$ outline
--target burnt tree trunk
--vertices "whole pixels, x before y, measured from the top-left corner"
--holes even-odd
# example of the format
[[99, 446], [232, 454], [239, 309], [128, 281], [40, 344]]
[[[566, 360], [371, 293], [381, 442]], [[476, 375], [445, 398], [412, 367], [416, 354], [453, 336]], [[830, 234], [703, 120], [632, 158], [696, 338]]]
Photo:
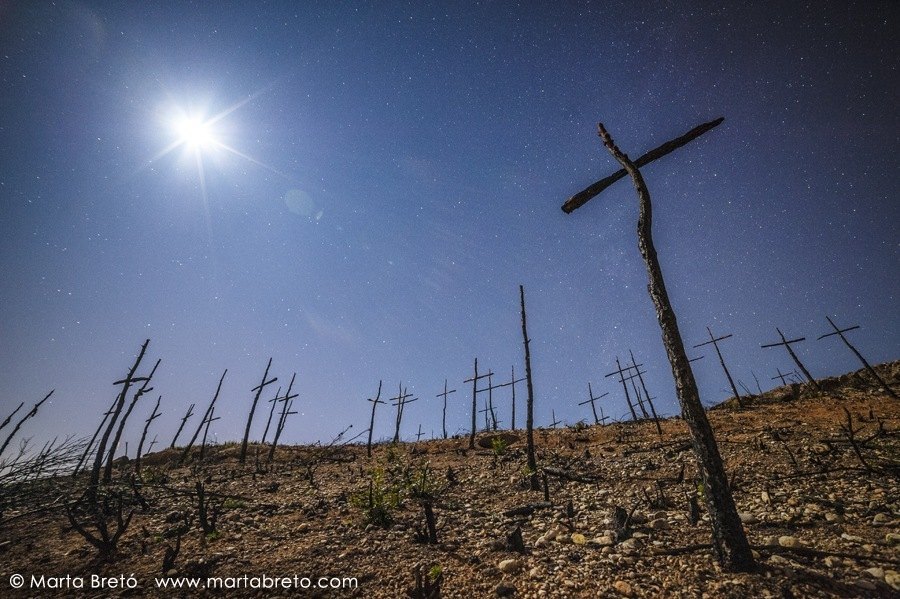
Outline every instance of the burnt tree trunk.
[[382, 386], [382, 382], [380, 379], [376, 398], [371, 402], [373, 403], [370, 421], [370, 426], [368, 431], [367, 448], [367, 457], [372, 457], [372, 440], [376, 408], [378, 403], [380, 403], [380, 397]]
[[149, 343], [149, 338], [142, 346], [139, 353], [134, 362], [125, 379], [121, 380], [122, 389], [117, 398], [108, 423], [97, 448], [92, 467], [89, 483], [89, 490], [95, 491], [100, 479], [100, 473], [107, 445], [118, 417], [124, 407], [124, 405], [130, 386], [134, 379], [134, 375], [144, 356]]
[[254, 389], [256, 393], [249, 412], [241, 447], [239, 459], [241, 464], [245, 463], [249, 437], [251, 426], [255, 410], [263, 389], [263, 388], [278, 379], [267, 380], [269, 370], [273, 359], [270, 357], [260, 385]]
[[675, 313], [670, 303], [652, 237], [652, 207], [649, 191], [637, 166], [618, 148], [601, 123], [599, 134], [605, 146], [632, 178], [639, 200], [638, 238], [640, 251], [646, 264], [649, 278], [648, 290], [655, 307], [664, 345], [671, 365], [683, 417], [690, 430], [694, 450], [697, 456], [712, 524], [714, 549], [719, 562], [727, 569], [746, 572], [754, 567], [754, 559], [733, 500], [722, 460], [710, 425], [700, 399], [698, 390], [679, 330]]
[[473, 384], [472, 397], [471, 430], [469, 442], [469, 449], [475, 450], [475, 440], [477, 424], [476, 422], [477, 412], [477, 382], [479, 378], [478, 375], [478, 362], [476, 357], [474, 361], [474, 375], [472, 380]]
[[175, 448], [177, 440], [179, 437], [188, 419], [193, 415], [193, 410], [196, 404], [192, 403], [189, 407], [185, 415], [181, 420], [181, 424], [177, 430], [172, 442], [170, 446], [171, 450]]
[[531, 490], [538, 490], [537, 469], [533, 430], [533, 413], [534, 397], [530, 350], [530, 340], [528, 336], [524, 291], [524, 287], [520, 284], [520, 303], [525, 362], [527, 394], [526, 419], [527, 465], [530, 476]]

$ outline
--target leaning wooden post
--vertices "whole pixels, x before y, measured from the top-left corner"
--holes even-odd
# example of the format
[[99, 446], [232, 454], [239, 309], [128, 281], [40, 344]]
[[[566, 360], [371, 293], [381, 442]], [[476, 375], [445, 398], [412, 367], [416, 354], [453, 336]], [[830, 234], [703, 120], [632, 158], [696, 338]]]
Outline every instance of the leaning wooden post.
[[448, 436], [446, 426], [446, 421], [447, 399], [448, 395], [456, 392], [456, 389], [448, 391], [448, 381], [445, 377], [444, 392], [436, 395], [436, 397], [443, 397], [442, 428], [443, 438], [447, 440]]
[[141, 461], [143, 449], [143, 444], [146, 439], [150, 424], [162, 414], [158, 411], [162, 396], [159, 396], [157, 401], [149, 418], [145, 421], [145, 425], [138, 446], [135, 458], [134, 471], [140, 477], [141, 465]]
[[792, 344], [798, 343], [804, 341], [805, 337], [788, 340], [777, 326], [776, 329], [782, 341], [779, 342], [761, 345], [761, 348], [769, 348], [781, 346], [784, 346], [792, 359], [801, 371], [809, 383], [821, 392], [821, 388], [818, 383], [806, 368], [791, 347]]
[[533, 416], [534, 396], [530, 349], [530, 341], [527, 331], [524, 285], [519, 285], [520, 295], [521, 318], [525, 361], [527, 396], [526, 419], [527, 461], [527, 467], [530, 474], [530, 485], [532, 490], [539, 490], [538, 482], [533, 430]]
[[659, 435], [662, 436], [662, 431], [659, 419], [653, 403], [653, 399], [650, 395], [642, 375], [645, 373], [640, 370], [641, 365], [637, 364], [633, 352], [629, 348], [629, 353], [637, 376], [645, 395], [648, 404], [649, 404], [654, 421]]
[[20, 402], [19, 406], [8, 415], [0, 425], [0, 431], [7, 426], [18, 411], [23, 407], [25, 402]]
[[834, 330], [833, 332], [822, 335], [817, 339], [820, 340], [837, 334], [844, 343], [856, 356], [867, 370], [886, 391], [889, 395], [895, 399], [900, 399], [897, 394], [891, 388], [878, 374], [875, 370], [856, 348], [848, 340], [843, 333], [861, 328], [858, 324], [847, 328], [841, 329], [827, 316], [825, 317]]
[[780, 369], [776, 368], [777, 374], [777, 376], [771, 377], [771, 380], [779, 379], [781, 382], [782, 387], [783, 386], [787, 386], [787, 382], [786, 378], [788, 375], [781, 373]]
[[[631, 178], [637, 191], [640, 207], [638, 226], [639, 246], [647, 268], [650, 281], [648, 289], [655, 306], [664, 344], [671, 364], [683, 417], [688, 425], [699, 464], [712, 521], [714, 548], [719, 561], [727, 568], [738, 570], [750, 570], [755, 563], [737, 513], [713, 433], [700, 400], [697, 388], [666, 290], [652, 238], [652, 209], [649, 192], [637, 165], [618, 149], [601, 123], [598, 128], [603, 143]], [[667, 143], [639, 159], [644, 164], [687, 143], [721, 123], [722, 118], [695, 128], [686, 134]], [[622, 176], [618, 173], [573, 196], [563, 207], [564, 211], [570, 212], [587, 201]]]
[[269, 413], [264, 431], [262, 437], [260, 441], [260, 445], [264, 445], [267, 438], [268, 432], [270, 429], [274, 412], [276, 405], [280, 399], [281, 387], [278, 387], [275, 395], [272, 399], [268, 400], [271, 404]]
[[744, 407], [744, 404], [731, 375], [725, 363], [724, 359], [718, 346], [718, 342], [732, 337], [732, 334], [725, 335], [720, 337], [715, 337], [711, 331], [710, 327], [706, 327], [711, 340], [692, 346], [697, 348], [712, 344], [720, 361], [720, 364], [725, 374], [734, 396], [738, 403], [739, 407]]
[[215, 404], [220, 393], [223, 382], [228, 370], [226, 369], [220, 378], [214, 395], [205, 413], [193, 435], [183, 450], [179, 460], [179, 464], [183, 463], [187, 458], [194, 443], [203, 429], [206, 422], [211, 416], [213, 412]]
[[367, 443], [367, 457], [371, 457], [372, 453], [372, 440], [374, 425], [376, 406], [380, 403], [386, 403], [380, 400], [380, 396], [382, 388], [382, 382], [380, 379], [377, 393], [374, 399], [369, 398], [366, 400], [372, 402], [372, 408]]
[[[103, 482], [107, 483], [111, 481], [115, 450], [117, 449], [126, 422], [137, 402], [142, 395], [152, 390], [148, 385], [160, 362], [158, 359], [150, 373], [147, 377], [134, 378], [131, 382], [142, 381], [142, 385], [135, 394], [129, 406], [118, 422], [118, 428], [114, 438], [109, 447], [107, 460], [104, 469]], [[127, 381], [120, 381], [125, 383], [127, 387]]]
[[55, 390], [51, 390], [43, 399], [36, 403], [28, 413], [18, 422], [9, 435], [0, 449], [0, 456], [24, 423], [31, 418], [33, 418], [37, 413], [42, 404], [48, 400], [53, 394]]
[[184, 417], [181, 419], [181, 423], [174, 437], [170, 446], [171, 450], [175, 448], [177, 440], [179, 437], [185, 425], [187, 420], [193, 415], [193, 410], [195, 406], [195, 403], [191, 403]]
[[617, 355], [616, 360], [617, 370], [605, 375], [607, 377], [618, 375], [624, 391], [626, 400], [633, 420], [637, 422], [638, 417], [634, 409], [634, 407], [631, 401], [624, 373], [626, 370], [622, 368]]
[[122, 389], [118, 395], [110, 412], [109, 420], [98, 444], [94, 458], [89, 481], [89, 493], [95, 493], [100, 479], [100, 471], [102, 466], [107, 444], [108, 443], [117, 419], [123, 408], [131, 384], [137, 380], [134, 375], [145, 353], [150, 340], [148, 338], [142, 346], [133, 364], [125, 378], [113, 384], [123, 384]]
[[713, 432], [706, 415], [678, 327], [676, 316], [669, 300], [652, 236], [652, 206], [649, 192], [639, 168], [617, 147], [602, 123], [597, 128], [605, 146], [632, 178], [639, 200], [638, 240], [640, 250], [646, 264], [649, 280], [648, 290], [655, 307], [662, 334], [663, 341], [672, 369], [683, 417], [691, 433], [693, 445], [698, 458], [713, 529], [714, 549], [719, 560], [725, 567], [735, 570], [750, 570], [754, 565], [754, 559], [729, 488], [726, 474]]
[[268, 385], [277, 381], [277, 377], [267, 380], [269, 369], [273, 359], [270, 357], [261, 382], [258, 386], [251, 390], [256, 392], [249, 412], [241, 447], [239, 459], [241, 464], [245, 463], [246, 459], [250, 430], [255, 410], [263, 389]]
[[597, 414], [595, 401], [609, 395], [609, 392], [606, 392], [599, 396], [594, 397], [591, 384], [589, 381], [588, 385], [589, 389], [589, 399], [582, 402], [578, 403], [579, 406], [589, 404], [591, 405], [592, 412], [594, 417], [595, 425], [599, 425], [601, 423], [600, 419]]
[[270, 446], [267, 458], [267, 462], [271, 463], [273, 461], [276, 449], [281, 435], [285, 427], [287, 417], [296, 413], [291, 410], [293, 404], [293, 400], [300, 396], [297, 394], [290, 394], [297, 374], [293, 373], [285, 395], [281, 400], [283, 404], [283, 409], [277, 424], [273, 440]]

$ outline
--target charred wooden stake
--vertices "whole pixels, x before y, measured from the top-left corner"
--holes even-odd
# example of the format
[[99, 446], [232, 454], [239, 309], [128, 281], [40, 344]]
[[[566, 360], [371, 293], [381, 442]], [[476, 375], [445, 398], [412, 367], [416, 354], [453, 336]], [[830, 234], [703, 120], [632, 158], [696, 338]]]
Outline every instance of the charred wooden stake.
[[630, 396], [624, 375], [624, 373], [629, 369], [623, 369], [620, 363], [617, 355], [616, 360], [617, 370], [603, 376], [608, 377], [618, 375], [624, 391], [626, 400], [633, 420], [637, 422], [638, 417], [634, 409]]
[[817, 338], [820, 340], [832, 336], [837, 335], [854, 354], [860, 361], [867, 370], [886, 391], [889, 395], [895, 399], [900, 399], [897, 394], [891, 388], [878, 374], [865, 358], [861, 354], [849, 341], [843, 334], [846, 332], [861, 328], [858, 324], [847, 328], [841, 329], [827, 316], [826, 317], [828, 322], [835, 331], [823, 335]]
[[185, 415], [181, 420], [181, 423], [174, 437], [170, 446], [171, 449], [174, 449], [177, 441], [185, 425], [187, 420], [193, 415], [193, 410], [196, 404], [192, 403], [189, 407]]
[[697, 348], [712, 344], [716, 352], [723, 370], [734, 395], [738, 403], [739, 407], [744, 407], [744, 404], [730, 373], [726, 365], [718, 345], [718, 342], [732, 337], [732, 334], [725, 335], [720, 337], [715, 337], [711, 331], [710, 327], [706, 327], [711, 340], [692, 346]]
[[368, 431], [367, 448], [367, 457], [371, 457], [372, 453], [371, 449], [372, 445], [372, 438], [374, 426], [375, 413], [377, 404], [386, 402], [380, 400], [380, 396], [382, 388], [382, 382], [380, 379], [377, 393], [374, 399], [369, 398], [366, 400], [372, 403], [372, 408], [370, 422], [370, 426]]
[[81, 457], [73, 470], [72, 477], [75, 478], [78, 474], [90, 454], [99, 435], [104, 429], [109, 419], [114, 412], [115, 407], [117, 403], [117, 398], [113, 400], [113, 401], [109, 409], [104, 414], [104, 416], [100, 424], [92, 437], [85, 447]]
[[469, 443], [469, 449], [475, 449], [476, 423], [476, 419], [478, 411], [477, 406], [477, 394], [479, 393], [478, 384], [478, 380], [485, 378], [493, 374], [492, 372], [481, 375], [478, 374], [478, 361], [476, 356], [474, 366], [474, 374], [472, 378], [462, 381], [465, 383], [472, 382], [473, 386], [472, 393], [471, 428]]
[[393, 444], [397, 444], [400, 440], [400, 428], [402, 420], [403, 409], [406, 402], [415, 400], [408, 400], [414, 395], [407, 393], [400, 382], [399, 386], [398, 396], [389, 399], [396, 408], [395, 425], [395, 434], [392, 441]]
[[555, 416], [555, 411], [551, 409], [552, 417], [552, 421], [549, 426], [553, 429], [557, 429], [555, 428], [560, 424], [562, 424], [562, 422], [557, 420]]
[[512, 387], [512, 397], [511, 401], [512, 405], [511, 420], [511, 430], [516, 431], [516, 404], [515, 385], [519, 382], [525, 381], [525, 377], [517, 379], [516, 380], [515, 375], [514, 365], [511, 368], [511, 377], [510, 382], [495, 386], [494, 388], [499, 388], [508, 386]]
[[161, 396], [159, 396], [151, 414], [147, 419], [138, 445], [137, 452], [135, 458], [134, 471], [139, 477], [144, 442], [146, 439], [150, 424], [162, 414], [158, 411], [161, 400]]
[[773, 377], [771, 377], [771, 380], [780, 379], [782, 386], [786, 386], [788, 384], [786, 378], [788, 375], [781, 373], [780, 369], [776, 369], [777, 371], [777, 376]]
[[[640, 211], [638, 226], [639, 247], [647, 267], [650, 282], [648, 289], [655, 307], [668, 357], [672, 368], [683, 417], [690, 430], [703, 481], [713, 528], [713, 546], [720, 563], [731, 570], [751, 570], [755, 563], [736, 509], [715, 439], [704, 410], [678, 328], [676, 316], [669, 301], [652, 237], [652, 207], [649, 193], [638, 166], [616, 147], [606, 129], [600, 123], [598, 132], [606, 147], [632, 179], [639, 199]], [[719, 124], [721, 119], [698, 127], [687, 134], [662, 146], [670, 151], [688, 142]], [[570, 211], [581, 204], [568, 204]], [[587, 196], [582, 202], [593, 196]]]
[[447, 399], [448, 395], [456, 392], [456, 389], [448, 391], [448, 381], [449, 380], [445, 379], [444, 389], [443, 393], [436, 394], [436, 397], [443, 397], [442, 428], [443, 438], [447, 440], [448, 436], [446, 426], [446, 421]]
[[51, 390], [43, 399], [36, 403], [28, 413], [18, 422], [9, 435], [0, 449], [0, 456], [24, 423], [31, 418], [33, 418], [37, 413], [42, 404], [48, 400], [53, 394], [55, 390]]
[[205, 458], [205, 452], [207, 445], [208, 434], [211, 423], [215, 421], [220, 419], [220, 417], [214, 417], [214, 409], [209, 412], [209, 416], [205, 422], [204, 431], [199, 454], [199, 459], [202, 460]]
[[421, 439], [421, 438], [424, 434], [422, 431], [421, 424], [419, 424], [418, 427], [418, 431], [416, 437], [416, 442], [418, 443]]
[[276, 392], [275, 397], [267, 401], [271, 404], [269, 413], [263, 435], [260, 441], [260, 446], [264, 445], [267, 437], [268, 432], [270, 428], [276, 405], [280, 399], [281, 387], [279, 387]]
[[530, 481], [531, 490], [538, 490], [537, 470], [534, 441], [533, 432], [533, 415], [534, 397], [530, 350], [530, 341], [527, 331], [525, 299], [523, 285], [519, 285], [520, 293], [521, 317], [525, 362], [527, 392], [526, 433], [527, 445], [526, 449], [527, 455], [527, 465], [528, 469], [531, 474]]
[[498, 428], [498, 424], [492, 401], [492, 390], [497, 387], [493, 387], [492, 380], [493, 373], [491, 371], [488, 375], [488, 384], [487, 388], [488, 396], [488, 403], [489, 413], [491, 418], [493, 430], [496, 431]]
[[637, 385], [637, 378], [636, 374], [632, 374], [627, 379], [631, 384], [636, 400], [637, 405], [640, 407], [644, 420], [651, 419], [649, 414], [644, 406], [644, 402], [642, 394], [640, 390]]
[[200, 423], [188, 443], [185, 447], [179, 459], [179, 463], [183, 463], [187, 458], [191, 448], [202, 430], [207, 421], [212, 415], [216, 401], [219, 395], [225, 377], [227, 373], [227, 368], [223, 373], [218, 383], [216, 391]]
[[662, 431], [658, 415], [657, 414], [653, 403], [653, 399], [650, 395], [642, 375], [645, 373], [640, 370], [640, 366], [636, 362], [633, 352], [629, 348], [629, 352], [632, 362], [632, 364], [645, 395], [647, 402], [650, 407], [653, 418], [659, 435], [662, 436]]
[[601, 424], [600, 418], [598, 416], [595, 404], [595, 401], [609, 395], [609, 392], [606, 392], [599, 396], [593, 396], [592, 389], [590, 381], [588, 384], [589, 388], [589, 399], [585, 401], [578, 403], [578, 405], [585, 405], [590, 403], [595, 423], [595, 425]]
[[296, 413], [291, 410], [293, 402], [299, 395], [297, 394], [291, 394], [292, 388], [296, 377], [296, 373], [293, 374], [285, 395], [282, 399], [283, 408], [278, 423], [273, 441], [269, 449], [267, 460], [270, 464], [273, 461], [276, 448], [281, 435], [285, 427], [287, 417]]
[[735, 506], [723, 464], [712, 429], [706, 416], [680, 334], [675, 313], [670, 303], [652, 237], [652, 206], [649, 192], [639, 169], [616, 145], [601, 123], [599, 132], [605, 146], [632, 178], [640, 203], [640, 212], [638, 226], [639, 247], [646, 264], [650, 281], [648, 289], [656, 309], [665, 347], [671, 364], [683, 417], [691, 433], [706, 491], [713, 530], [714, 549], [720, 562], [727, 568], [735, 570], [751, 570], [754, 566], [754, 559]]
[[270, 357], [261, 382], [258, 386], [252, 389], [251, 392], [255, 392], [254, 398], [249, 412], [241, 447], [239, 459], [240, 463], [244, 464], [246, 460], [247, 450], [251, 426], [257, 404], [264, 388], [268, 385], [277, 381], [277, 377], [267, 380], [269, 370], [273, 359]]
[[761, 345], [761, 348], [769, 348], [773, 347], [784, 346], [794, 362], [803, 373], [809, 383], [815, 387], [818, 391], [822, 391], [818, 383], [809, 372], [799, 359], [791, 347], [791, 345], [804, 341], [805, 337], [787, 340], [782, 332], [777, 327], [776, 329], [782, 341], [779, 342]]
[[[111, 481], [112, 475], [113, 462], [115, 458], [115, 453], [123, 433], [126, 422], [140, 398], [145, 394], [153, 390], [149, 384], [161, 360], [157, 360], [150, 373], [147, 377], [142, 377], [142, 385], [134, 395], [132, 400], [124, 414], [118, 422], [118, 428], [114, 438], [110, 446], [104, 471], [103, 480], [106, 484]], [[132, 382], [137, 381], [135, 378]]]
[[24, 402], [20, 402], [19, 406], [8, 415], [4, 420], [2, 424], [0, 424], [0, 431], [7, 426], [18, 411], [23, 407], [25, 402]]

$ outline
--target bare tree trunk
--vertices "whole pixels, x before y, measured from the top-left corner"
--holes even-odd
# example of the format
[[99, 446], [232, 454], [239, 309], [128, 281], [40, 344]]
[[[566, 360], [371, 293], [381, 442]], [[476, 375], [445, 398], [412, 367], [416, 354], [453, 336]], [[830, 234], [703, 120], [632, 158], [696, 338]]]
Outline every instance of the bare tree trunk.
[[372, 445], [372, 440], [374, 425], [375, 413], [377, 405], [380, 401], [380, 396], [382, 388], [382, 382], [380, 379], [376, 399], [371, 400], [373, 405], [371, 414], [369, 432], [368, 430], [367, 449], [367, 457], [371, 457], [372, 453], [371, 449]]
[[638, 227], [639, 247], [647, 267], [649, 279], [648, 290], [654, 304], [662, 333], [662, 337], [672, 369], [683, 418], [688, 425], [699, 464], [712, 523], [714, 548], [719, 562], [727, 569], [746, 572], [754, 567], [754, 559], [732, 497], [724, 467], [713, 432], [701, 403], [697, 386], [686, 354], [674, 311], [670, 303], [652, 237], [652, 207], [649, 191], [638, 168], [616, 145], [601, 123], [598, 131], [605, 146], [632, 178], [640, 204]]
[[[141, 397], [152, 389], [149, 384], [155, 372], [161, 361], [158, 359], [150, 373], [143, 381], [142, 385], [135, 394], [127, 409], [118, 424], [118, 428], [112, 443], [110, 445], [107, 459], [104, 470], [103, 480], [106, 484], [111, 481], [112, 475], [113, 462], [115, 458], [115, 453], [122, 436], [126, 422], [137, 403]], [[127, 454], [127, 442], [126, 444], [126, 456]]]
[[255, 410], [263, 389], [267, 385], [278, 379], [267, 380], [269, 369], [273, 359], [270, 357], [260, 385], [254, 389], [256, 393], [249, 412], [244, 436], [242, 442], [239, 459], [241, 464], [245, 463], [248, 443], [251, 426]]
[[[36, 403], [30, 411], [18, 422], [9, 435], [0, 449], [0, 455], [1, 455], [24, 423], [29, 419], [34, 417], [37, 413], [41, 405], [51, 397], [55, 390], [51, 390], [43, 399]], [[14, 413], [18, 411], [18, 407]]]
[[477, 408], [477, 392], [478, 370], [478, 361], [476, 356], [474, 363], [474, 375], [472, 380], [473, 384], [472, 399], [471, 428], [469, 443], [469, 449], [475, 449], [475, 445]]
[[187, 420], [193, 415], [193, 410], [196, 404], [192, 403], [189, 407], [185, 415], [182, 419], [178, 429], [176, 433], [170, 446], [171, 449], [174, 449], [177, 441], [185, 425]]
[[97, 448], [92, 467], [89, 488], [95, 490], [100, 478], [100, 472], [108, 443], [117, 419], [122, 410], [136, 371], [145, 353], [149, 343], [149, 338], [142, 346], [140, 351], [126, 377], [120, 382], [123, 386], [121, 391], [118, 396], [106, 429], [103, 434]]
[[162, 414], [157, 411], [161, 401], [161, 397], [160, 395], [149, 418], [145, 421], [145, 425], [139, 442], [135, 459], [134, 470], [135, 474], [139, 476], [140, 474], [143, 445], [146, 439], [150, 424]]
[[537, 471], [533, 430], [533, 413], [534, 397], [531, 362], [530, 347], [530, 341], [527, 331], [526, 313], [524, 291], [524, 286], [520, 285], [520, 296], [521, 318], [525, 359], [527, 393], [526, 424], [527, 456], [527, 466], [530, 473], [530, 481], [532, 490], [538, 490]]
[[223, 373], [218, 383], [216, 391], [213, 398], [192, 437], [185, 447], [180, 457], [179, 463], [183, 463], [188, 457], [190, 450], [207, 421], [211, 417], [225, 377], [227, 373], [227, 368]]

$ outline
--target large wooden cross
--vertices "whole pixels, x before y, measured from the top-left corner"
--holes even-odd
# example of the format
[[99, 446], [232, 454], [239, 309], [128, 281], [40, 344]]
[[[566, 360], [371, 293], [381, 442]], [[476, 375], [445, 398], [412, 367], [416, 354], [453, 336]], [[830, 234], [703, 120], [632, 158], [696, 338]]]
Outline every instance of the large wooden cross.
[[[651, 151], [634, 161], [616, 145], [612, 137], [602, 123], [598, 124], [598, 133], [605, 147], [622, 168], [614, 174], [599, 181], [571, 197], [562, 207], [565, 212], [569, 213], [593, 198], [611, 184], [627, 175], [633, 181], [639, 204], [639, 214], [637, 226], [638, 246], [646, 267], [649, 280], [648, 291], [654, 305], [664, 344], [672, 370], [676, 392], [682, 411], [682, 416], [689, 429], [700, 467], [713, 531], [713, 549], [721, 565], [728, 570], [748, 571], [753, 569], [755, 562], [728, 485], [728, 480], [712, 429], [704, 410], [680, 332], [674, 310], [669, 299], [652, 235], [652, 205], [649, 191], [640, 168], [684, 145], [720, 124], [724, 120], [720, 118], [701, 125]], [[627, 392], [621, 366], [619, 375]]]
[[733, 393], [740, 407], [744, 407], [742, 399], [738, 392], [732, 377], [725, 363], [717, 342], [733, 337], [731, 333], [720, 337], [715, 337], [711, 331], [710, 327], [706, 327], [711, 340], [692, 346], [696, 348], [702, 347], [708, 345], [713, 345]]

